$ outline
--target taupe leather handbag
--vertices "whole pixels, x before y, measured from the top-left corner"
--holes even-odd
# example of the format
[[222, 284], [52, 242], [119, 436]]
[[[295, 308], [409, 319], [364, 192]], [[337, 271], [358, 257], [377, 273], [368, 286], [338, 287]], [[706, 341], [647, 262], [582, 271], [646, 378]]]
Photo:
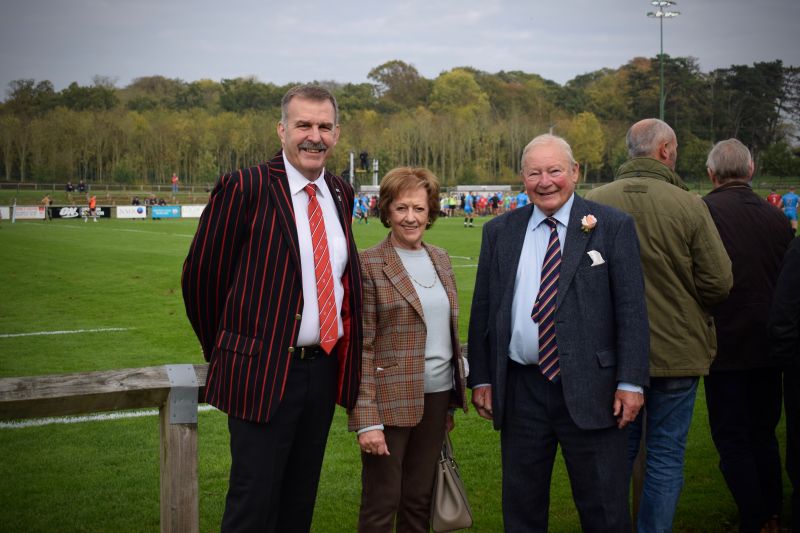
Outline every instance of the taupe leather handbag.
[[446, 433], [437, 467], [431, 509], [431, 527], [435, 533], [443, 533], [471, 527], [473, 522], [472, 513], [467, 497], [464, 485], [459, 472], [458, 466], [453, 456], [452, 444], [449, 435]]

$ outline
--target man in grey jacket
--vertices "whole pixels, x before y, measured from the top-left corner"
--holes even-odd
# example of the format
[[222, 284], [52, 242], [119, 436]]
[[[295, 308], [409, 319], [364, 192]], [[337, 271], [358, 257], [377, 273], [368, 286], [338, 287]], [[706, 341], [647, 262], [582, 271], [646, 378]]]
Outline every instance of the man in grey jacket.
[[640, 245], [650, 330], [650, 386], [645, 389], [646, 406], [632, 426], [628, 454], [630, 467], [637, 454], [643, 423], [646, 428], [647, 469], [638, 515], [637, 532], [670, 531], [683, 483], [684, 453], [693, 410], [699, 376], [707, 375], [716, 350], [716, 335], [710, 309], [727, 297], [733, 282], [731, 263], [707, 207], [697, 195], [691, 193], [674, 170], [677, 157], [677, 138], [671, 127], [657, 119], [645, 119], [634, 124], [627, 133], [627, 145], [631, 159], [621, 166], [614, 182], [590, 191], [585, 198], [619, 208], [634, 217]]

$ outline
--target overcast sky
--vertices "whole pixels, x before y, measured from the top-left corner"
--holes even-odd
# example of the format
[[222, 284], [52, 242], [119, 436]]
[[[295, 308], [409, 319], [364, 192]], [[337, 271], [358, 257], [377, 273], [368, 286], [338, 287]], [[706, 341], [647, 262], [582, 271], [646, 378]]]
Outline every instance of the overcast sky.
[[[645, 15], [654, 9], [647, 0], [406, 0], [401, 2], [346, 0], [318, 1], [226, 0], [3, 0], [0, 9], [0, 98], [5, 98], [9, 81], [25, 78], [52, 81], [58, 91], [74, 81], [87, 86], [95, 75], [112, 77], [121, 88], [140, 76], [157, 75], [188, 81], [253, 76], [262, 81], [283, 84], [294, 81], [330, 80], [364, 83], [371, 68], [398, 58], [415, 66], [424, 77], [432, 79], [455, 66], [470, 66], [489, 72], [517, 70], [538, 74], [562, 84], [578, 75], [605, 67], [617, 68], [637, 56], [655, 57], [659, 51], [659, 22]], [[664, 50], [672, 56], [696, 56], [703, 71], [725, 66], [781, 59], [787, 65], [800, 66], [800, 0], [678, 0], [679, 18], [664, 20]]]

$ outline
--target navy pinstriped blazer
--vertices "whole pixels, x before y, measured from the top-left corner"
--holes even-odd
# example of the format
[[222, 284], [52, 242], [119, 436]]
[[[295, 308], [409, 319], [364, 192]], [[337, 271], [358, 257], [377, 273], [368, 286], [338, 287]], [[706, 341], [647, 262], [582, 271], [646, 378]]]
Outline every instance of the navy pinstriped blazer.
[[[222, 175], [211, 194], [183, 267], [182, 288], [187, 315], [200, 341], [205, 359], [210, 362], [206, 388], [206, 401], [232, 416], [255, 422], [266, 422], [272, 417], [281, 401], [303, 311], [302, 281], [296, 225], [282, 154], [278, 152], [268, 163]], [[348, 263], [342, 279], [345, 292], [342, 307], [344, 333], [331, 356], [339, 357], [337, 404], [350, 408], [356, 403], [360, 378], [362, 333], [361, 314], [361, 276], [358, 256], [350, 223], [354, 194], [351, 185], [326, 171], [324, 178], [331, 191], [348, 245]]]

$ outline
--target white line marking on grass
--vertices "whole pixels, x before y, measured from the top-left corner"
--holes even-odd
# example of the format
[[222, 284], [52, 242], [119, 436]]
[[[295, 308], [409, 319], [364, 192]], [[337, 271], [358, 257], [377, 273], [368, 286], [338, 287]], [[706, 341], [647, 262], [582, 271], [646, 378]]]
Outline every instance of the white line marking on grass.
[[[155, 235], [178, 236], [176, 237], [190, 238], [194, 237], [194, 234], [168, 233], [164, 232], [132, 229], [112, 228], [105, 227], [103, 228], [96, 228], [108, 231], [112, 231], [129, 232], [151, 234]], [[75, 229], [84, 230], [88, 228], [81, 225], [74, 225], [70, 224], [68, 225], [56, 223], [54, 224], [45, 224], [29, 222], [19, 223], [17, 224], [22, 224], [45, 228], [46, 227], [53, 227]]]
[[465, 264], [461, 265], [452, 265], [453, 268], [473, 268], [479, 266], [476, 264]]
[[472, 257], [460, 256], [450, 255], [451, 260], [452, 259], [457, 259], [470, 260], [474, 259]]
[[[158, 415], [158, 410], [154, 409], [143, 410], [119, 412], [80, 416], [56, 417], [52, 417], [6, 422], [0, 422], [0, 429], [15, 429], [31, 427], [36, 427], [55, 424], [69, 424], [124, 419]], [[200, 405], [197, 412], [205, 412], [217, 409], [210, 405]]]
[[82, 229], [80, 230], [87, 229], [83, 226], [73, 225], [72, 224], [66, 225], [66, 223], [42, 223], [43, 221], [38, 223], [34, 222], [18, 222], [15, 224], [22, 225], [28, 225], [37, 227], [42, 228], [57, 228]]
[[87, 329], [71, 330], [45, 331], [24, 333], [0, 334], [0, 338], [24, 337], [27, 336], [54, 335], [101, 332], [120, 331], [127, 331], [136, 328], [117, 328], [114, 327], [110, 328], [103, 328]]
[[162, 232], [141, 230], [129, 229], [115, 229], [116, 231], [127, 232], [142, 233], [160, 235], [176, 236], [181, 237], [186, 237], [190, 238], [194, 237], [194, 234], [167, 233]]

